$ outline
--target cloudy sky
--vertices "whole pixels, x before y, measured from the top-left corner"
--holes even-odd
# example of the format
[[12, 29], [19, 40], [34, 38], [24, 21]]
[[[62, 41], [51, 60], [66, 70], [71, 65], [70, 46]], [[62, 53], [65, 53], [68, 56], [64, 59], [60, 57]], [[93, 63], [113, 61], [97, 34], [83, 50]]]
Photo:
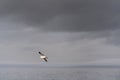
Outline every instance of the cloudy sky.
[[[49, 58], [49, 63], [47, 64], [71, 64], [76, 65], [90, 63], [98, 63], [98, 62], [102, 63], [107, 62], [105, 63], [115, 62], [116, 64], [120, 64], [120, 9], [120, 1], [118, 0], [0, 0], [0, 64], [39, 64], [42, 62], [39, 58], [38, 51], [40, 51], [46, 54]], [[43, 63], [46, 64], [48, 63]]]

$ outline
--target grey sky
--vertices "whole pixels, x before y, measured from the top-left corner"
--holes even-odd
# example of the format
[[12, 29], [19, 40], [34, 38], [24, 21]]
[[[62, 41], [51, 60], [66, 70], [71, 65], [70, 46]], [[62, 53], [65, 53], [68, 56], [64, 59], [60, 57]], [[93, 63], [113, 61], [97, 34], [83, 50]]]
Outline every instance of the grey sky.
[[9, 0], [11, 1], [5, 0], [1, 0], [0, 2], [1, 6], [0, 11], [1, 16], [4, 17], [13, 16], [11, 17], [15, 20], [22, 21], [28, 25], [37, 26], [44, 29], [44, 30], [59, 31], [90, 31], [99, 30], [114, 29], [119, 28], [120, 15], [118, 14], [120, 13], [119, 4], [120, 1], [116, 0], [89, 0], [91, 1], [85, 0], [61, 0], [63, 1], [57, 0], [52, 0], [48, 1], [44, 0]]
[[0, 0], [0, 45], [0, 63], [7, 64], [5, 63], [12, 64], [39, 64], [40, 62], [39, 57], [37, 53], [39, 51], [41, 51], [48, 55], [49, 59], [49, 64], [80, 64], [97, 61], [101, 60], [116, 59], [118, 60], [120, 57], [120, 53], [119, 55], [120, 49], [119, 50], [120, 46], [119, 47], [120, 40], [119, 36], [120, 32], [119, 26], [120, 24], [120, 14], [119, 3], [120, 1], [116, 0], [89, 0], [91, 1], [85, 0], [51, 0]]

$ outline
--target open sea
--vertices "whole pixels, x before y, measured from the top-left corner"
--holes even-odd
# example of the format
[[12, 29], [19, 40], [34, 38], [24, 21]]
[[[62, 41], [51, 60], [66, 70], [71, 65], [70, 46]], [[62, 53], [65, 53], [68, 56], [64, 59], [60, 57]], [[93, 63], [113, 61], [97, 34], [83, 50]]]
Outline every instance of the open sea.
[[92, 68], [91, 67], [89, 68], [90, 67], [82, 68], [25, 68], [27, 67], [23, 68], [5, 68], [1, 67], [0, 70], [0, 80], [120, 80], [120, 68], [94, 68], [96, 67]]

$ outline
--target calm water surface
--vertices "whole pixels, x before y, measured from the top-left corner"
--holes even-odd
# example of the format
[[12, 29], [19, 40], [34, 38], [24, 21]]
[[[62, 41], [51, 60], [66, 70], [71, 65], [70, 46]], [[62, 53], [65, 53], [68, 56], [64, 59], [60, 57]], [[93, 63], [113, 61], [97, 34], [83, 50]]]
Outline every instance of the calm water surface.
[[120, 80], [120, 68], [0, 68], [0, 80]]

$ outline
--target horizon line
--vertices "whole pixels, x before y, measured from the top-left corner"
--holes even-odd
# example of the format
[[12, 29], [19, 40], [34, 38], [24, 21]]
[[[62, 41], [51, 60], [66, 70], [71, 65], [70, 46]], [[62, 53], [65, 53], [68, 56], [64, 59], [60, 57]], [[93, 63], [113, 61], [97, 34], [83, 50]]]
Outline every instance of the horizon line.
[[11, 67], [21, 68], [20, 67], [26, 68], [24, 67], [29, 68], [120, 68], [120, 65], [89, 65], [91, 64], [85, 65], [47, 65], [33, 64], [0, 64], [0, 69], [2, 67], [6, 68]]

